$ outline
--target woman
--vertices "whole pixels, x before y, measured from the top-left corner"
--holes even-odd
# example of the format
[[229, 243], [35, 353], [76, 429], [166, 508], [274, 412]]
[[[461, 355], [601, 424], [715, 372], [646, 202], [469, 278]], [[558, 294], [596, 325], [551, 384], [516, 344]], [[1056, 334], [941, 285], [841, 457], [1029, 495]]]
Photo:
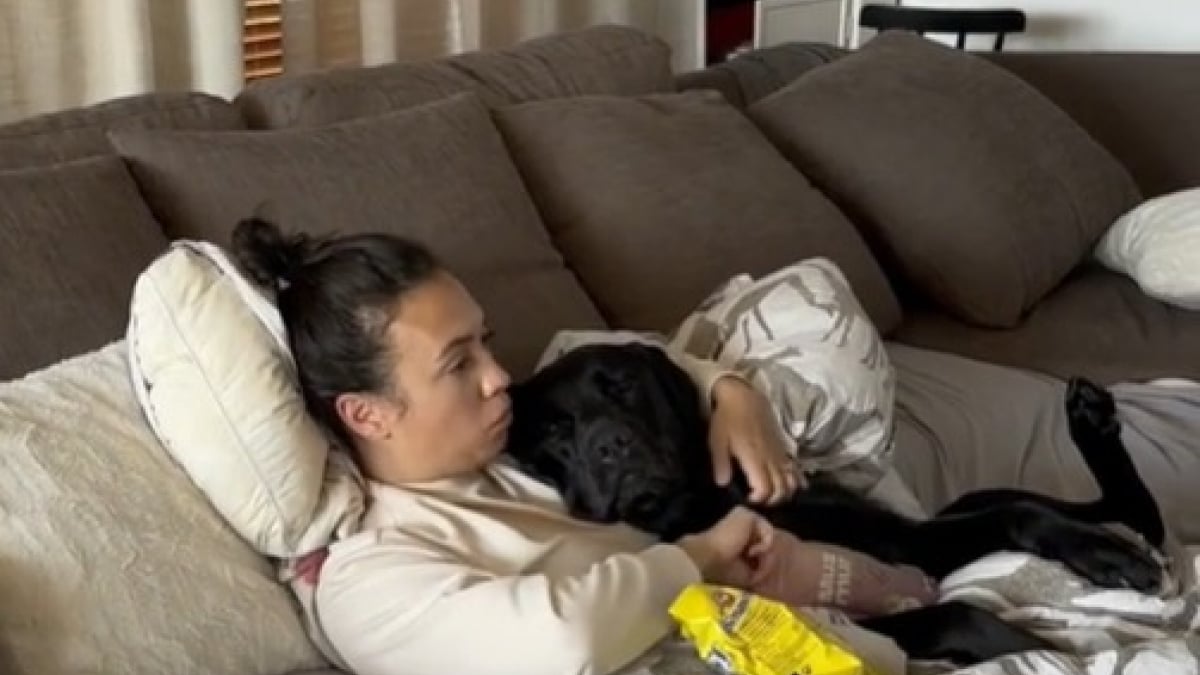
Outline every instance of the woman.
[[[233, 252], [250, 275], [279, 290], [278, 305], [287, 326], [308, 410], [350, 448], [368, 481], [369, 499], [361, 533], [331, 544], [305, 608], [317, 643], [342, 666], [361, 675], [390, 674], [554, 675], [612, 672], [635, 658], [672, 630], [667, 607], [684, 586], [700, 580], [743, 586], [771, 539], [770, 525], [747, 509], [738, 508], [711, 529], [668, 545], [626, 526], [585, 523], [568, 517], [556, 492], [500, 460], [511, 415], [506, 389], [510, 378], [488, 350], [485, 317], [467, 290], [420, 244], [385, 235], [354, 235], [314, 243], [304, 237], [286, 238], [270, 223], [252, 219], [237, 226]], [[711, 364], [672, 353], [706, 395], [699, 404], [710, 410], [714, 459], [719, 481], [729, 480], [731, 456], [746, 471], [757, 500], [778, 501], [795, 491], [799, 479], [771, 423], [765, 403], [748, 385]]]

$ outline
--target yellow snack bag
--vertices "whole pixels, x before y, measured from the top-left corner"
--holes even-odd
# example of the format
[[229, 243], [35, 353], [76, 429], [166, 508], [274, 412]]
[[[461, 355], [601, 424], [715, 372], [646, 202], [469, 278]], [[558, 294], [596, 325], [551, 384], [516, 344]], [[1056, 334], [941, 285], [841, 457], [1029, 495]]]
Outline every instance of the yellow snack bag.
[[726, 675], [871, 675], [862, 660], [843, 647], [837, 639], [825, 633], [781, 603], [737, 589], [706, 584], [693, 584], [684, 589], [670, 607], [670, 614], [679, 623], [682, 635], [693, 644], [704, 661]]

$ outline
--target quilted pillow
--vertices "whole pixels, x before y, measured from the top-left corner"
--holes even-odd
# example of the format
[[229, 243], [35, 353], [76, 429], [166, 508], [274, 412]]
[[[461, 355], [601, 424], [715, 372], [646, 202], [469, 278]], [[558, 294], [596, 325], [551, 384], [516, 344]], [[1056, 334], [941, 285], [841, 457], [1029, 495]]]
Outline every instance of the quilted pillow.
[[701, 304], [672, 335], [671, 342], [677, 348], [700, 358], [713, 360], [743, 374], [770, 399], [782, 429], [797, 445], [798, 457], [807, 472], [835, 472], [853, 466], [856, 473], [866, 470], [864, 488], [879, 481], [890, 465], [895, 376], [882, 341], [839, 268], [826, 258], [809, 258], [755, 280], [744, 274], [732, 278]]
[[1131, 277], [1146, 294], [1159, 300], [1190, 310], [1200, 310], [1200, 187], [1164, 195], [1148, 200], [1120, 217], [1106, 233], [1095, 249], [1095, 256], [1106, 268]]
[[204, 242], [180, 240], [143, 272], [134, 288], [128, 334], [132, 378], [145, 414], [161, 441], [235, 530], [263, 554], [287, 558], [306, 554], [355, 529], [364, 507], [362, 481], [344, 452], [338, 450], [305, 409], [282, 321], [272, 300], [243, 276], [220, 247]]
[[272, 675], [322, 667], [327, 664], [309, 640], [291, 594], [276, 580], [274, 567], [230, 528], [162, 447], [143, 419], [128, 377], [127, 344], [119, 341], [101, 350], [76, 357], [0, 387], [0, 609], [0, 671], [12, 675], [56, 675], [68, 673], [226, 673]]

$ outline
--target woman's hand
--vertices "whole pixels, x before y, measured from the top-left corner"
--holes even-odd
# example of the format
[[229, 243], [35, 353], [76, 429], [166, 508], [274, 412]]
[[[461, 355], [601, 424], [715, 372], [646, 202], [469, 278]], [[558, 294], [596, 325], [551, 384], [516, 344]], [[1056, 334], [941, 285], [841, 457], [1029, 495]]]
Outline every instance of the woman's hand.
[[774, 531], [767, 519], [744, 507], [738, 506], [733, 509], [721, 520], [706, 531], [680, 538], [679, 545], [695, 563], [705, 581], [742, 588], [748, 587], [755, 575], [756, 561], [772, 548]]
[[788, 450], [785, 439], [781, 437], [767, 399], [753, 387], [738, 377], [727, 376], [718, 380], [713, 389], [714, 407], [711, 415], [709, 441], [717, 484], [727, 485], [732, 478], [732, 461], [735, 457], [751, 487], [750, 501], [757, 503], [776, 504], [790, 497], [804, 482], [803, 476]]

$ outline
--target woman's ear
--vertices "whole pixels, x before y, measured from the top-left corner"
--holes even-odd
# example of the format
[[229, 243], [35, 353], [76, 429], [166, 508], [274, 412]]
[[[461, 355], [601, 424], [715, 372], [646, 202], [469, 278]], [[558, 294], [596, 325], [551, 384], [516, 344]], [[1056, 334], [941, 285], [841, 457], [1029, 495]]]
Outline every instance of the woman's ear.
[[344, 393], [339, 395], [335, 401], [335, 407], [342, 422], [353, 435], [366, 440], [382, 440], [390, 437], [393, 433], [395, 424], [403, 415], [406, 409], [402, 401], [395, 401], [377, 395], [361, 393]]

